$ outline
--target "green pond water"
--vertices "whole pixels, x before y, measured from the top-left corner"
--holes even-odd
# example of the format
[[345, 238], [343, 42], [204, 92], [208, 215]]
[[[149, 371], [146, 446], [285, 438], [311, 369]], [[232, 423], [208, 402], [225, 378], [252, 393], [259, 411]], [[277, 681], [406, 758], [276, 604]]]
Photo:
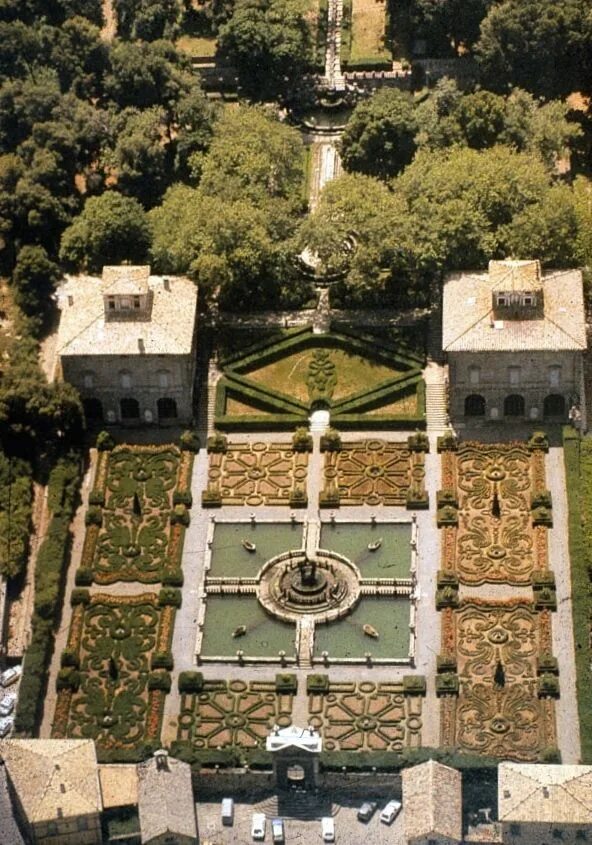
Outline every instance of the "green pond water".
[[[321, 548], [337, 552], [345, 556], [358, 566], [363, 577], [392, 578], [408, 578], [410, 573], [411, 553], [410, 543], [411, 537], [411, 523], [405, 523], [341, 523], [323, 523], [321, 530]], [[382, 539], [381, 547], [374, 551], [368, 551], [368, 544], [376, 541]]]
[[[275, 657], [281, 649], [289, 656], [294, 656], [295, 626], [283, 623], [267, 615], [254, 596], [208, 596], [201, 655], [208, 656], [234, 657], [238, 649], [242, 650], [248, 657]], [[245, 635], [236, 638], [232, 637], [233, 630], [244, 624], [247, 629]]]
[[[255, 577], [264, 563], [272, 557], [284, 551], [302, 548], [303, 536], [303, 524], [278, 523], [216, 523], [213, 540], [210, 575], [218, 577]], [[255, 552], [248, 552], [242, 544], [243, 539], [256, 545]]]
[[[315, 629], [315, 640], [314, 653], [319, 658], [324, 650], [334, 659], [349, 658], [363, 658], [366, 652], [370, 652], [374, 658], [408, 658], [410, 634], [409, 627], [409, 600], [405, 597], [362, 597], [354, 610], [347, 616], [340, 620], [324, 625], [317, 625]], [[379, 634], [378, 640], [363, 633], [363, 624], [371, 624]]]

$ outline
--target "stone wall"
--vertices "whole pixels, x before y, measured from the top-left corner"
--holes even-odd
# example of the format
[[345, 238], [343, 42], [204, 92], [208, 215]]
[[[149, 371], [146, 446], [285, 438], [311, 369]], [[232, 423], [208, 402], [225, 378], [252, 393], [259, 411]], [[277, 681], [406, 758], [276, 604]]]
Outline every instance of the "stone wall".
[[[136, 356], [63, 356], [61, 360], [63, 378], [78, 389], [83, 399], [97, 398], [102, 404], [105, 421], [121, 422], [120, 400], [127, 398], [135, 399], [139, 404], [140, 418], [143, 422], [150, 421], [145, 414], [148, 410], [154, 423], [159, 422], [158, 400], [164, 398], [174, 399], [177, 407], [177, 419], [160, 419], [171, 424], [188, 422], [193, 416], [192, 400], [194, 373], [194, 355], [148, 355], [140, 353]], [[124, 387], [122, 383], [123, 374], [127, 374], [131, 382], [131, 387]], [[92, 374], [92, 386], [85, 385], [85, 376]], [[161, 386], [161, 380], [165, 372], [169, 386]], [[110, 411], [116, 416], [112, 421], [109, 416]]]
[[[525, 419], [534, 421], [543, 419], [543, 405], [545, 397], [551, 394], [558, 394], [564, 396], [566, 407], [566, 418], [573, 396], [579, 396], [581, 387], [579, 369], [582, 354], [573, 352], [493, 352], [473, 353], [467, 352], [449, 353], [450, 414], [452, 419], [464, 418], [465, 398], [473, 393], [483, 396], [486, 401], [486, 419], [495, 419], [496, 408], [498, 420], [504, 418], [504, 399], [511, 394], [524, 396]], [[550, 379], [550, 367], [562, 367], [558, 385], [552, 385]], [[520, 367], [519, 384], [510, 383], [510, 367]], [[479, 383], [471, 382], [471, 368], [479, 368]]]

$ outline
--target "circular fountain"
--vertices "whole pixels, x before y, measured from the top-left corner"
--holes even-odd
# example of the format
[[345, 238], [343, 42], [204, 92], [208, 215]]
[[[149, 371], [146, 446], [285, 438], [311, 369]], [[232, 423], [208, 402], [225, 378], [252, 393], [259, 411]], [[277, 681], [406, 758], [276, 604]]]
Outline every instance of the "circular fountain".
[[360, 594], [360, 571], [353, 563], [343, 556], [331, 551], [319, 550], [309, 558], [304, 550], [295, 550], [280, 554], [267, 561], [259, 573], [258, 599], [267, 612], [285, 621], [297, 621], [303, 614], [311, 616], [320, 622], [328, 622], [346, 615], [358, 601]]

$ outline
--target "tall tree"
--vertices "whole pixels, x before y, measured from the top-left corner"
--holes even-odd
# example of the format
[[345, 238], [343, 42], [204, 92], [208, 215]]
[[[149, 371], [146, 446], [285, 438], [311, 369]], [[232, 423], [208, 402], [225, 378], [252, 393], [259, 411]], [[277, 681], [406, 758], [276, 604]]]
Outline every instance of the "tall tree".
[[343, 163], [346, 170], [379, 177], [385, 180], [393, 177], [399, 172], [412, 160], [416, 147], [414, 138], [417, 131], [417, 126], [413, 101], [409, 94], [398, 90], [381, 89], [370, 100], [360, 102], [354, 110], [345, 128], [340, 144]]

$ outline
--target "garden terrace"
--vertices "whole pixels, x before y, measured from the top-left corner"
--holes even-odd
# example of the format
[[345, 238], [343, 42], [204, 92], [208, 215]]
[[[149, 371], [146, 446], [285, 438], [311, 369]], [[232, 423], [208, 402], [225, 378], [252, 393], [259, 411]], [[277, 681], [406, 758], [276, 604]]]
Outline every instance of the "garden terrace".
[[99, 453], [94, 490], [90, 493], [86, 532], [79, 583], [89, 583], [89, 574], [96, 583], [104, 585], [120, 581], [135, 581], [145, 583], [161, 583], [167, 572], [180, 569], [184, 530], [189, 521], [187, 506], [191, 504], [190, 485], [193, 456], [190, 451], [181, 451], [175, 446], [125, 446]]
[[388, 506], [405, 505], [408, 501], [412, 507], [425, 496], [424, 478], [425, 474], [425, 462], [423, 452], [412, 451], [407, 444], [378, 440], [366, 440], [355, 442], [344, 442], [338, 451], [325, 452], [324, 487], [321, 493], [321, 505], [328, 507], [369, 505], [373, 506], [384, 505]]
[[386, 43], [389, 25], [388, 16], [388, 4], [379, 0], [344, 0], [344, 27], [342, 33], [342, 48], [341, 57], [342, 65], [351, 70], [392, 70], [392, 54]]
[[552, 525], [550, 496], [545, 488], [544, 450], [517, 443], [492, 445], [466, 442], [455, 451], [445, 451], [442, 456], [442, 490], [439, 496], [438, 520], [443, 532], [443, 550], [442, 569], [457, 576], [462, 584], [477, 585], [492, 582], [519, 586], [530, 584], [537, 575], [547, 570], [547, 526]]
[[174, 625], [175, 609], [171, 604], [164, 604], [162, 594], [147, 593], [134, 596], [89, 595], [86, 590], [75, 597], [67, 646], [62, 655], [62, 666], [58, 678], [58, 696], [52, 734], [54, 738], [92, 738], [97, 744], [99, 754], [115, 760], [126, 758], [126, 753], [139, 754], [144, 743], [159, 742], [165, 694], [170, 687], [170, 675], [160, 667], [171, 668], [170, 652]]
[[375, 683], [365, 681], [356, 683], [329, 683], [325, 691], [309, 691], [309, 724], [317, 729], [323, 737], [324, 751], [385, 751], [400, 752], [406, 747], [419, 747], [421, 743], [422, 715], [422, 696], [419, 690], [405, 692], [405, 683]]
[[447, 669], [437, 679], [437, 689], [441, 696], [441, 745], [492, 757], [533, 762], [545, 760], [557, 745], [554, 698], [558, 695], [556, 664], [551, 655], [551, 615], [549, 610], [535, 611], [532, 603], [523, 599], [510, 599], [504, 602], [494, 602], [483, 599], [470, 599], [462, 602], [456, 610], [450, 607], [443, 610], [442, 654], [439, 659], [440, 669]]
[[221, 681], [205, 680], [200, 693], [182, 693], [178, 726], [177, 740], [188, 744], [193, 751], [230, 747], [243, 748], [265, 747], [265, 741], [274, 726], [286, 727], [292, 724], [293, 693], [278, 692], [274, 682], [251, 681], [247, 683], [239, 680]]
[[240, 356], [227, 358], [223, 363], [224, 376], [218, 384], [216, 402], [216, 426], [223, 430], [288, 430], [307, 422], [311, 410], [320, 407], [330, 408], [333, 425], [339, 428], [360, 428], [360, 414], [364, 416], [363, 427], [375, 429], [412, 428], [425, 425], [425, 388], [421, 373], [423, 359], [416, 353], [379, 343], [374, 338], [334, 333], [316, 336], [310, 328], [296, 330], [277, 340], [262, 343]]

